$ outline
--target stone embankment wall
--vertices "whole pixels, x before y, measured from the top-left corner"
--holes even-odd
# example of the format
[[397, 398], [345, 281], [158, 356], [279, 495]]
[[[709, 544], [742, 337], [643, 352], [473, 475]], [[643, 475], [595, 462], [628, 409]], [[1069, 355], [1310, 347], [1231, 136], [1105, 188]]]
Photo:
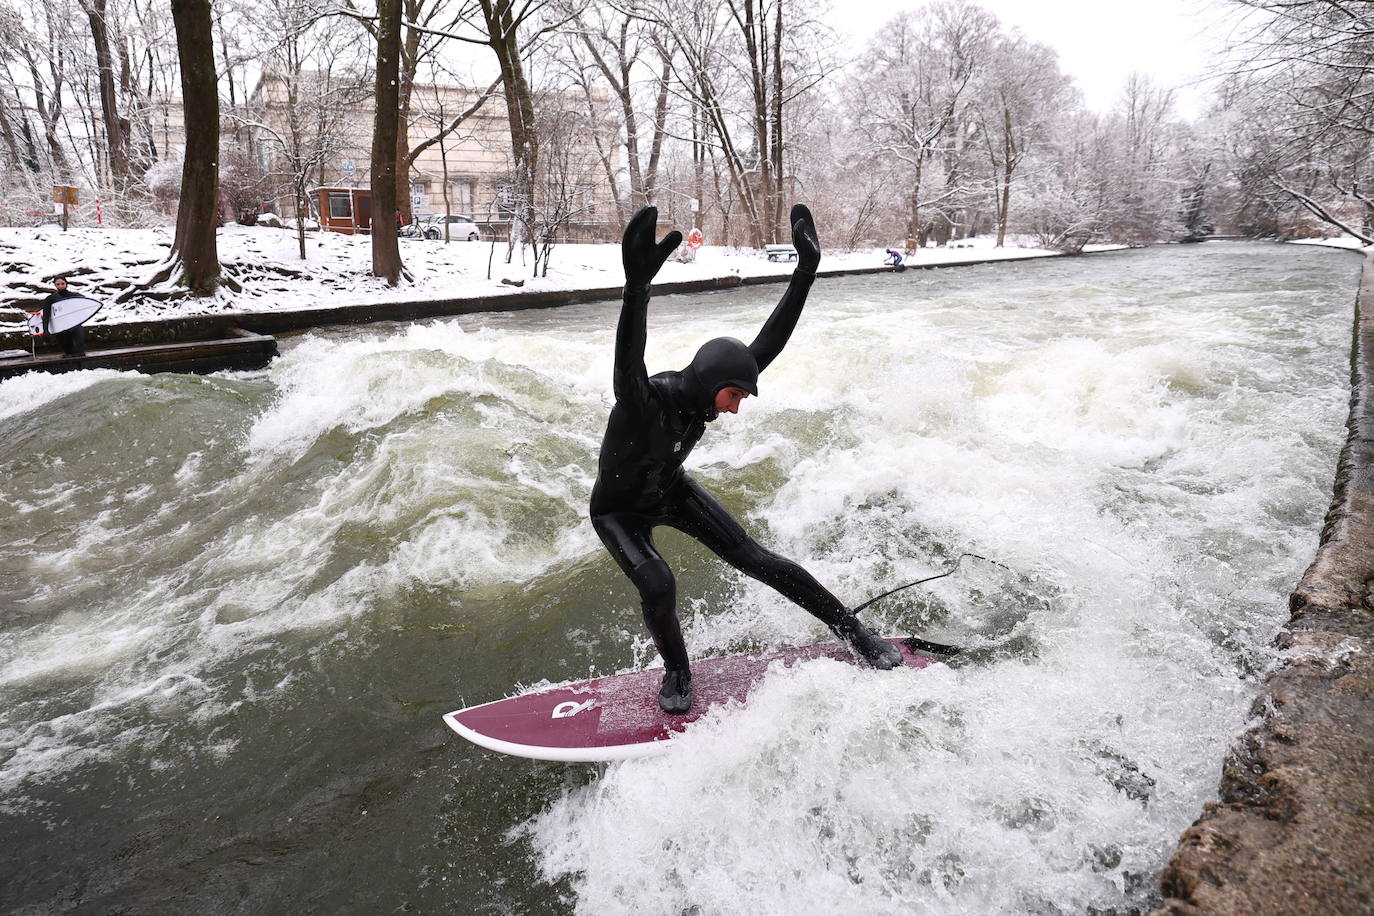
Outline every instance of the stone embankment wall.
[[1164, 904], [1155, 914], [1374, 914], [1374, 253], [1365, 258], [1356, 307], [1348, 438], [1339, 459], [1332, 501], [1315, 558], [1290, 598], [1291, 619], [1279, 639], [1286, 660], [1269, 678], [1252, 711], [1257, 724], [1242, 736], [1223, 766], [1219, 802], [1210, 802], [1185, 834], [1159, 882]]

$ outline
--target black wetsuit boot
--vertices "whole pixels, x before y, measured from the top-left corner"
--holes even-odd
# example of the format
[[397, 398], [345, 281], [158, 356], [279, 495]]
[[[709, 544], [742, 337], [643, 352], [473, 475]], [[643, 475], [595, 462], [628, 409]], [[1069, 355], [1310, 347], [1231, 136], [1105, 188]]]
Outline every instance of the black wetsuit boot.
[[888, 670], [901, 666], [903, 662], [902, 652], [896, 646], [859, 622], [852, 614], [829, 626], [833, 633], [848, 643], [853, 650], [875, 668]]
[[667, 669], [663, 676], [658, 697], [659, 705], [663, 712], [674, 715], [686, 714], [690, 709], [692, 701], [690, 669]]

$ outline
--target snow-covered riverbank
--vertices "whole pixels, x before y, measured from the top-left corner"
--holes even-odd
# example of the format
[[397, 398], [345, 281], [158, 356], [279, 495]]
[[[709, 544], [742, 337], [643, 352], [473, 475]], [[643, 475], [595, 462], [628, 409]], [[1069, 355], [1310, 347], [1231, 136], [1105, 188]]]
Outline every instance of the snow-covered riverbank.
[[[547, 277], [533, 277], [527, 248], [506, 264], [506, 244], [401, 239], [401, 253], [410, 279], [393, 288], [371, 274], [370, 238], [313, 232], [307, 236], [307, 259], [301, 260], [295, 234], [282, 228], [226, 226], [219, 233], [219, 254], [226, 269], [244, 288], [238, 293], [225, 289], [211, 299], [112, 302], [128, 285], [146, 282], [168, 255], [172, 229], [132, 230], [73, 229], [64, 233], [58, 227], [0, 228], [0, 250], [6, 275], [0, 310], [0, 330], [16, 330], [22, 317], [18, 312], [47, 296], [55, 276], [68, 276], [73, 289], [111, 303], [94, 323], [111, 323], [229, 312], [294, 310], [350, 304], [466, 299], [515, 293], [605, 288], [624, 283], [618, 244], [569, 244], [554, 249]], [[728, 277], [787, 277], [794, 264], [767, 260], [759, 251], [706, 245], [691, 264], [670, 259], [657, 278], [661, 284]], [[947, 248], [921, 250], [906, 263], [925, 266], [1056, 255], [1054, 251], [1024, 247], [995, 248], [991, 239], [971, 239]], [[885, 251], [873, 248], [824, 254], [821, 270], [850, 270], [882, 266]]]
[[[245, 227], [234, 224], [219, 230], [219, 255], [227, 273], [242, 287], [239, 293], [223, 287], [216, 296], [203, 299], [131, 297], [127, 302], [115, 301], [128, 287], [147, 283], [166, 259], [172, 241], [172, 227], [136, 230], [75, 228], [65, 232], [53, 225], [30, 228], [0, 227], [0, 262], [6, 274], [0, 293], [0, 332], [20, 330], [25, 307], [32, 308], [51, 292], [54, 277], [67, 276], [73, 289], [108, 303], [91, 324], [100, 325], [241, 312], [289, 312], [343, 306], [408, 302], [476, 300], [495, 296], [614, 288], [623, 282], [619, 244], [569, 244], [554, 248], [547, 277], [534, 277], [528, 249], [517, 250], [509, 264], [505, 243], [401, 239], [401, 254], [409, 277], [394, 288], [372, 275], [370, 237], [311, 232], [306, 238], [307, 257], [302, 261], [295, 232], [263, 226]], [[658, 284], [710, 281], [735, 277], [746, 280], [789, 276], [793, 263], [768, 260], [759, 250], [706, 245], [690, 263], [671, 259], [657, 277]], [[991, 237], [957, 241], [949, 247], [923, 249], [905, 260], [908, 266], [929, 267], [1060, 255], [1055, 251], [1015, 244], [997, 249]], [[882, 267], [886, 254], [882, 248], [824, 252], [821, 271], [850, 271]], [[1326, 239], [1303, 242], [1355, 248], [1354, 240]], [[1125, 246], [1097, 245], [1086, 250], [1101, 251]]]

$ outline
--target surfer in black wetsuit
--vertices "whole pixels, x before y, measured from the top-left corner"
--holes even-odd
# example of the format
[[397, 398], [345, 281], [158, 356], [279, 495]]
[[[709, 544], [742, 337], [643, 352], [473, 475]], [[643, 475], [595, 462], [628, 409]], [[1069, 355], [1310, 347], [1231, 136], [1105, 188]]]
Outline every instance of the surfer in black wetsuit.
[[749, 346], [730, 337], [705, 342], [685, 369], [648, 376], [644, 361], [650, 282], [683, 237], [676, 230], [655, 243], [657, 212], [652, 206], [638, 211], [625, 230], [622, 251], [626, 281], [616, 340], [613, 385], [615, 399], [599, 455], [599, 468], [590, 503], [591, 522], [603, 543], [639, 591], [645, 622], [665, 666], [658, 702], [665, 713], [684, 714], [691, 706], [691, 670], [676, 611], [674, 576], [652, 541], [655, 526], [669, 525], [695, 538], [735, 568], [773, 588], [821, 620], [872, 665], [886, 670], [901, 664], [901, 652], [857, 620], [841, 602], [799, 565], [761, 547], [714, 497], [681, 468], [684, 460], [719, 413], [736, 413], [742, 400], [758, 394], [757, 377], [782, 351], [798, 321], [819, 264], [820, 250], [812, 216], [806, 206], [796, 205], [790, 215], [798, 264], [786, 292], [754, 341]]
[[69, 290], [66, 278], [60, 276], [54, 280], [55, 292], [49, 295], [42, 303], [42, 327], [45, 335], [51, 335], [62, 349], [65, 356], [85, 356], [85, 330], [83, 325], [52, 335], [50, 328], [52, 317], [52, 308], [55, 303], [64, 299], [78, 297], [78, 293]]

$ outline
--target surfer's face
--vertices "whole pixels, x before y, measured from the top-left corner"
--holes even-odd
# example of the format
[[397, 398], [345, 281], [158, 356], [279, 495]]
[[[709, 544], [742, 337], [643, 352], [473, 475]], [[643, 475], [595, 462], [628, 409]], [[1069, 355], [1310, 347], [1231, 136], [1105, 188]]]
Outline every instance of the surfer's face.
[[715, 408], [718, 413], [724, 413], [737, 414], [742, 400], [748, 397], [749, 393], [740, 387], [728, 386], [718, 391], [715, 397]]

